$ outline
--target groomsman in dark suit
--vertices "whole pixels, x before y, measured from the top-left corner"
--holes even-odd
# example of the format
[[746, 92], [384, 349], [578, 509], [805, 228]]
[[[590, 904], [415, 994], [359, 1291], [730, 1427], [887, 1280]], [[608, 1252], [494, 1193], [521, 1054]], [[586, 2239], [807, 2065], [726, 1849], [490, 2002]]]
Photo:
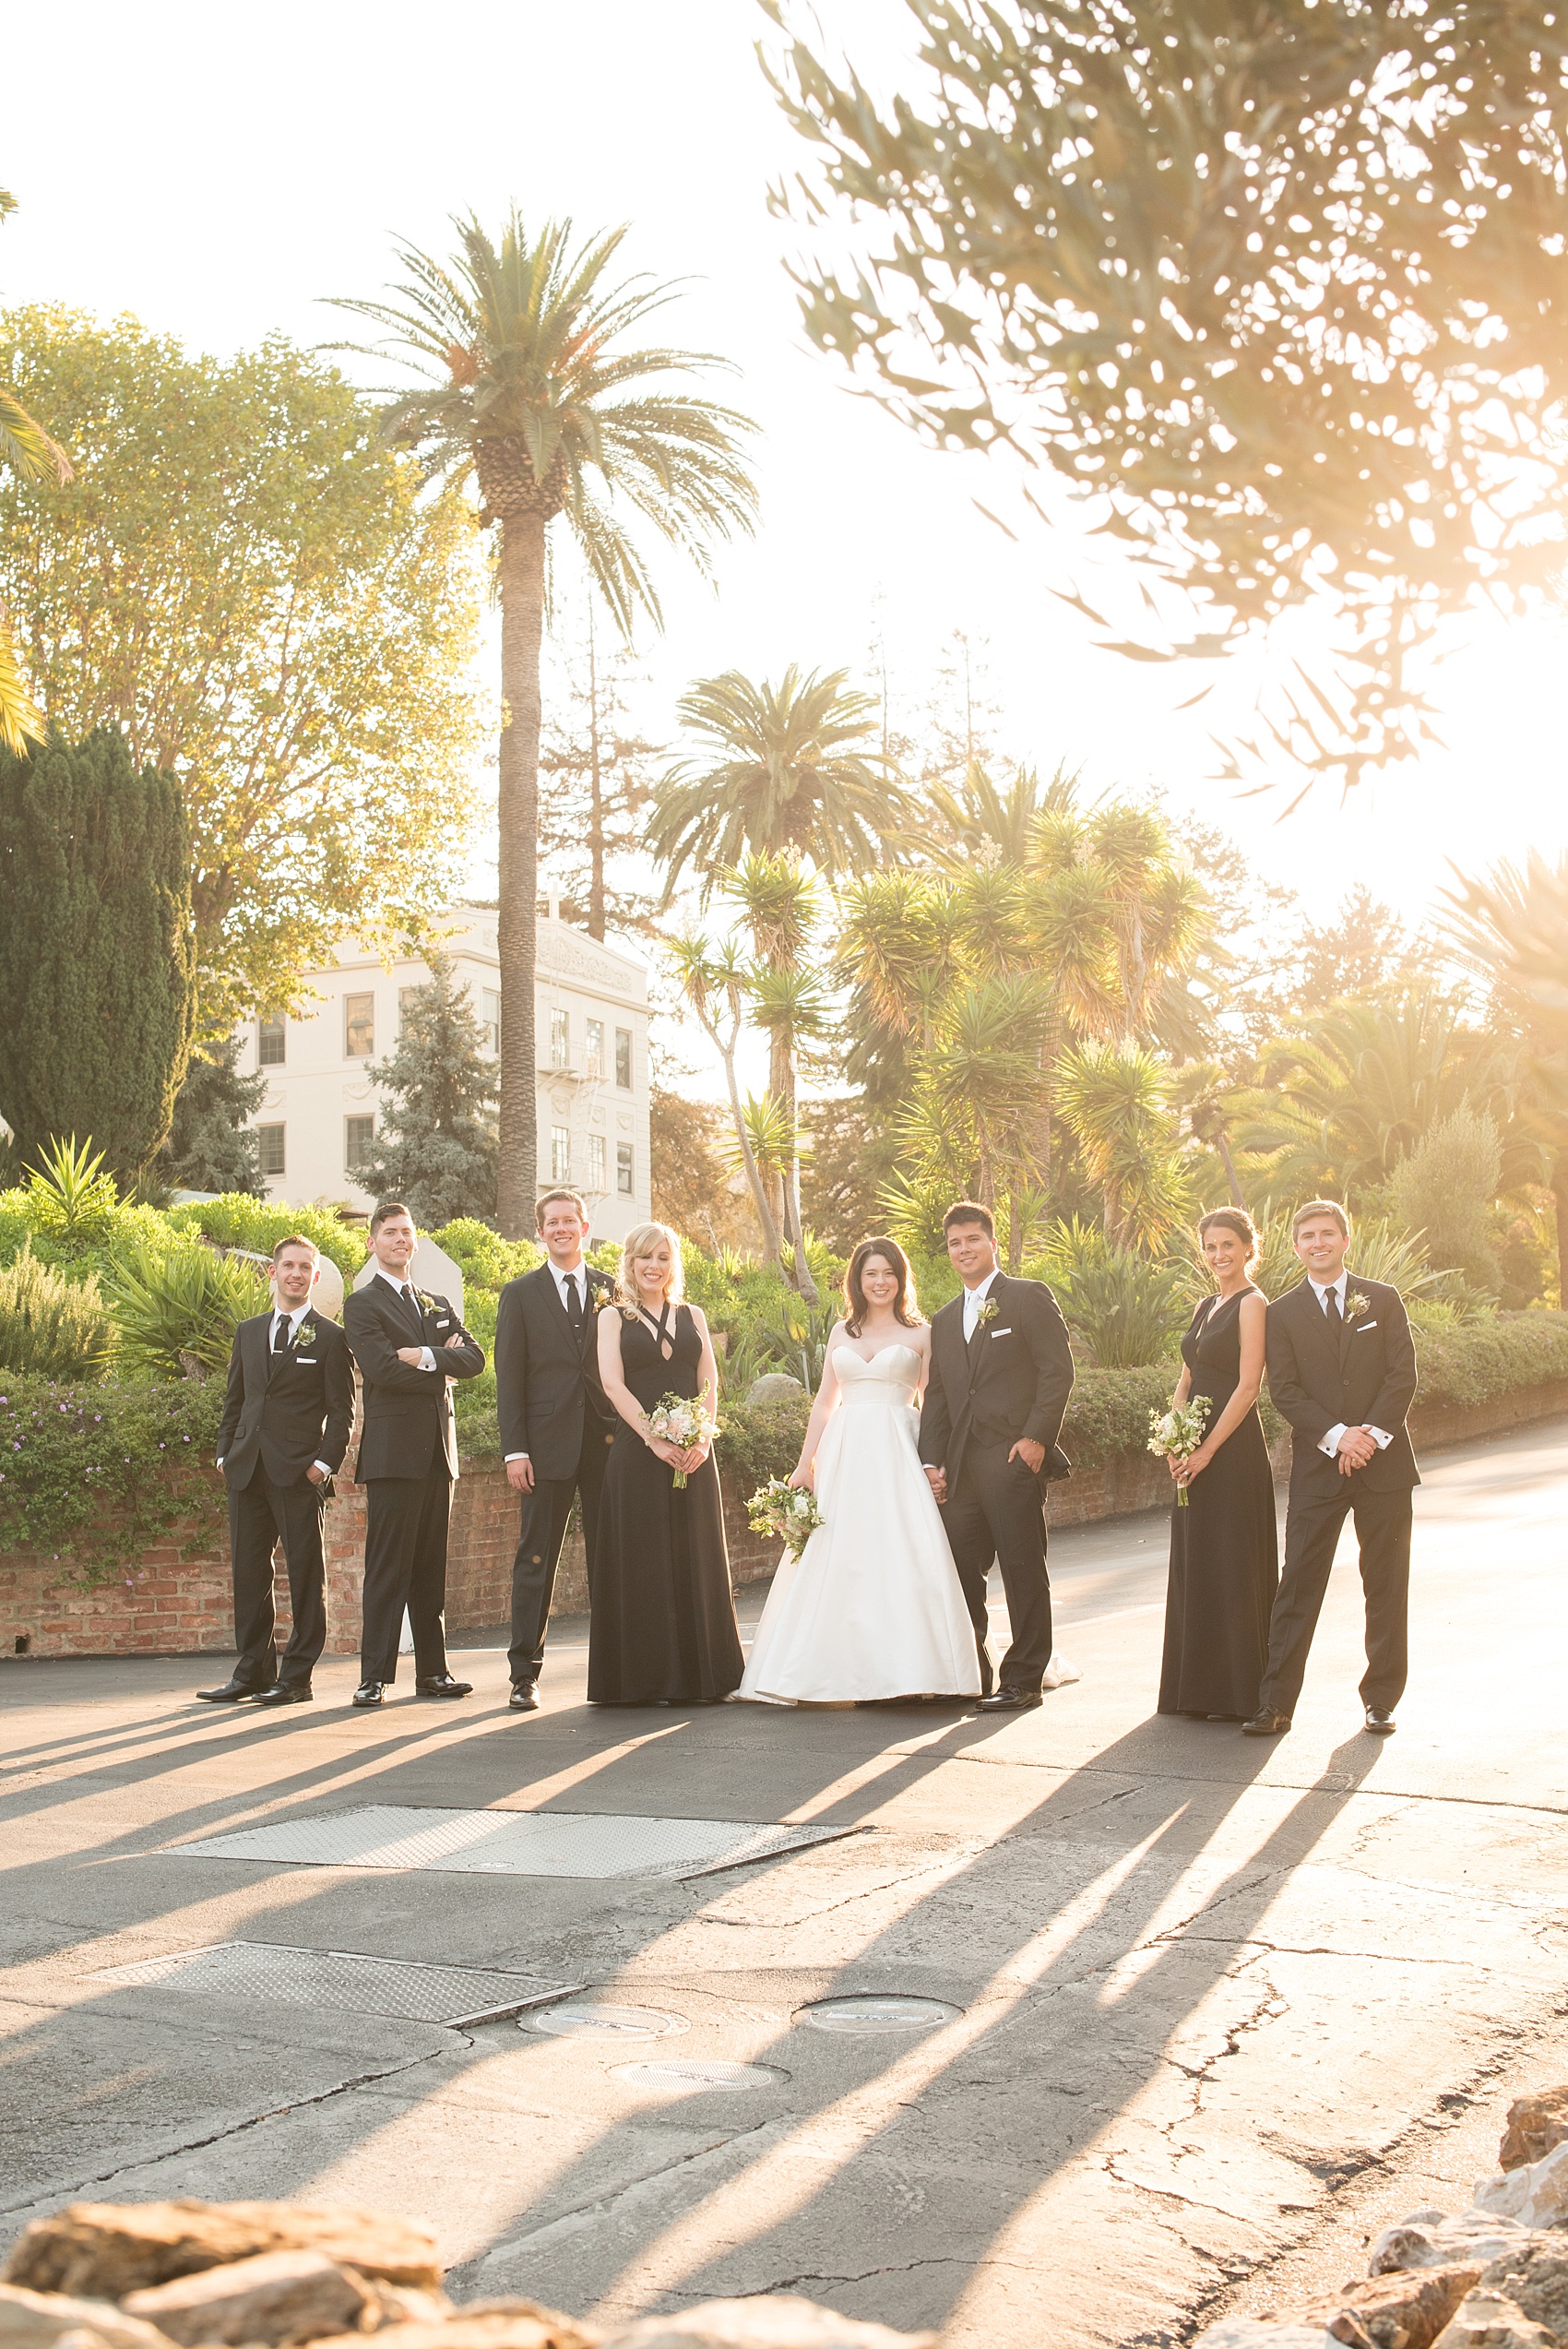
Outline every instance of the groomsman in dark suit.
[[[312, 1673], [327, 1640], [322, 1514], [351, 1432], [354, 1404], [353, 1366], [343, 1330], [310, 1305], [320, 1262], [315, 1242], [294, 1234], [278, 1241], [272, 1254], [273, 1310], [241, 1322], [234, 1336], [216, 1459], [228, 1485], [237, 1658], [227, 1685], [197, 1692], [208, 1702], [229, 1702], [250, 1697], [267, 1709], [312, 1700]], [[273, 1552], [282, 1540], [291, 1592], [292, 1624], [280, 1666], [274, 1647]]]
[[[1052, 1649], [1051, 1610], [1046, 1564], [1045, 1484], [1070, 1472], [1057, 1444], [1075, 1375], [1067, 1330], [1052, 1293], [1044, 1283], [1007, 1276], [998, 1269], [992, 1217], [983, 1205], [961, 1200], [943, 1219], [949, 1256], [964, 1282], [963, 1292], [932, 1318], [932, 1367], [921, 1416], [919, 1452], [938, 1501], [978, 1641], [984, 1711], [1010, 1711], [1037, 1707]], [[1000, 1565], [1008, 1605], [1011, 1639], [993, 1693], [985, 1585], [993, 1556]]]
[[406, 1205], [390, 1199], [377, 1204], [369, 1225], [376, 1272], [345, 1302], [345, 1327], [363, 1382], [363, 1421], [356, 1473], [367, 1493], [366, 1552], [362, 1604], [362, 1682], [351, 1701], [359, 1710], [378, 1706], [396, 1675], [402, 1619], [407, 1608], [414, 1636], [416, 1695], [457, 1699], [472, 1690], [448, 1673], [443, 1623], [451, 1496], [459, 1466], [449, 1381], [478, 1376], [486, 1367], [483, 1351], [467, 1331], [448, 1300], [416, 1288], [409, 1275], [418, 1234]]
[[1267, 1308], [1266, 1365], [1270, 1393], [1293, 1431], [1284, 1568], [1271, 1618], [1269, 1651], [1257, 1713], [1242, 1725], [1249, 1735], [1274, 1735], [1289, 1732], [1341, 1530], [1348, 1516], [1354, 1516], [1365, 1599], [1367, 1669], [1359, 1686], [1369, 1732], [1391, 1735], [1408, 1672], [1408, 1610], [1413, 1489], [1420, 1481], [1405, 1420], [1417, 1392], [1417, 1358], [1406, 1309], [1396, 1289], [1346, 1270], [1352, 1232], [1348, 1211], [1336, 1200], [1313, 1200], [1296, 1210], [1292, 1240], [1308, 1277]]
[[592, 1575], [600, 1494], [617, 1417], [605, 1397], [599, 1373], [595, 1318], [610, 1294], [610, 1283], [584, 1261], [588, 1225], [586, 1204], [576, 1193], [561, 1188], [544, 1194], [536, 1206], [536, 1224], [546, 1249], [546, 1263], [505, 1285], [498, 1303], [495, 1362], [501, 1443], [509, 1484], [521, 1496], [520, 1535], [512, 1574], [509, 1708], [523, 1713], [539, 1710], [537, 1693], [556, 1569], [575, 1498], [580, 1508], [588, 1570]]

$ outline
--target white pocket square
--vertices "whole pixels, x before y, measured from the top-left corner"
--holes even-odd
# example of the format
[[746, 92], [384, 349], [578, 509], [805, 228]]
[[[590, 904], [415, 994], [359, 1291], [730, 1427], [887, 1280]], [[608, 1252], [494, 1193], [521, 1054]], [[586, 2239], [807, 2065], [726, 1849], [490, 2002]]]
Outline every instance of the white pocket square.
[[1375, 1321], [1358, 1324], [1357, 1328], [1358, 1333], [1364, 1333], [1377, 1328], [1379, 1326]]
[[992, 1330], [990, 1334], [993, 1339], [1007, 1335], [1013, 1334], [1011, 1325]]
[[301, 1366], [314, 1365], [319, 1358], [301, 1355], [296, 1355], [294, 1358]]

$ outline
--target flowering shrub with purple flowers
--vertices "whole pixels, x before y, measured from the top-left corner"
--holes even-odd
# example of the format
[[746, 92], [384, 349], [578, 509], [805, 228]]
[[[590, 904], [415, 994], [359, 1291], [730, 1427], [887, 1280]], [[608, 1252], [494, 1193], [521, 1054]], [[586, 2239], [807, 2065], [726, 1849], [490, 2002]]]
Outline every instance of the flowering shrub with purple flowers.
[[195, 1520], [192, 1547], [210, 1542], [227, 1520], [223, 1488], [212, 1465], [223, 1392], [220, 1382], [110, 1382], [88, 1387], [0, 1372], [0, 1551], [24, 1546], [59, 1558], [62, 1578], [88, 1588], [113, 1580], [177, 1522]]

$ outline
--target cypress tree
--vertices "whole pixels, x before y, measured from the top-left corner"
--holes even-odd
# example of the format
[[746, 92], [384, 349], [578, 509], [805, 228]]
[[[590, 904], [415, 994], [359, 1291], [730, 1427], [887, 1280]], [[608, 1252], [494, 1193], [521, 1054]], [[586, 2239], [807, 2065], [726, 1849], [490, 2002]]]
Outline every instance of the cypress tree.
[[483, 1054], [481, 1032], [466, 989], [456, 986], [450, 964], [443, 956], [432, 955], [432, 979], [405, 996], [398, 1044], [386, 1061], [366, 1068], [381, 1091], [374, 1161], [358, 1171], [357, 1183], [374, 1197], [396, 1197], [405, 1201], [419, 1225], [433, 1230], [457, 1217], [493, 1218], [495, 1210], [497, 1142], [494, 1117], [496, 1063]]
[[24, 757], [0, 750], [0, 1108], [16, 1133], [7, 1170], [13, 1182], [52, 1136], [90, 1137], [122, 1186], [137, 1182], [167, 1136], [191, 1049], [196, 979], [189, 838], [176, 778], [148, 765], [137, 771], [119, 729], [105, 724], [76, 746], [55, 733]]

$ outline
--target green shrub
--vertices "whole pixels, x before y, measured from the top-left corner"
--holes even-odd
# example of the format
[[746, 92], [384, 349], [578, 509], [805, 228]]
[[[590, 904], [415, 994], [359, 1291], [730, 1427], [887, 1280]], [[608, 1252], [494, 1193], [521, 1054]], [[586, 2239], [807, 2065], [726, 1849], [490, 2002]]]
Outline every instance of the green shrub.
[[227, 1368], [237, 1322], [266, 1310], [270, 1297], [267, 1283], [257, 1268], [198, 1244], [177, 1245], [160, 1252], [143, 1244], [116, 1262], [108, 1279], [110, 1306], [118, 1335], [122, 1367], [148, 1378], [183, 1377], [195, 1364], [202, 1372], [221, 1374]]
[[315, 1241], [323, 1255], [335, 1262], [349, 1286], [364, 1262], [367, 1245], [362, 1228], [346, 1225], [332, 1209], [316, 1206], [291, 1206], [285, 1202], [256, 1198], [243, 1193], [230, 1193], [209, 1201], [190, 1202], [170, 1209], [163, 1220], [167, 1229], [189, 1236], [202, 1235], [223, 1246], [269, 1256], [277, 1241], [295, 1232]]
[[810, 1411], [809, 1397], [793, 1398], [775, 1405], [749, 1407], [742, 1401], [720, 1405], [721, 1433], [714, 1449], [722, 1482], [731, 1501], [746, 1499], [773, 1475], [788, 1475], [797, 1464]]
[[0, 1369], [53, 1378], [89, 1380], [102, 1377], [110, 1349], [113, 1330], [94, 1277], [76, 1283], [39, 1261], [27, 1246], [8, 1267], [0, 1270]]
[[1046, 1248], [1028, 1267], [1029, 1276], [1046, 1281], [1052, 1288], [1076, 1345], [1087, 1350], [1095, 1365], [1102, 1369], [1129, 1369], [1162, 1361], [1172, 1353], [1191, 1309], [1192, 1281], [1184, 1265], [1155, 1263], [1135, 1251], [1114, 1246], [1100, 1230], [1075, 1219], [1054, 1226]]
[[545, 1257], [541, 1245], [533, 1241], [508, 1242], [479, 1220], [467, 1216], [448, 1222], [429, 1235], [463, 1270], [466, 1294], [474, 1288], [496, 1292], [510, 1280], [536, 1269]]
[[1420, 1389], [1417, 1406], [1467, 1406], [1484, 1402], [1528, 1386], [1568, 1379], [1568, 1313], [1538, 1311], [1485, 1317], [1454, 1330], [1418, 1336]]
[[1439, 1264], [1456, 1270], [1472, 1290], [1495, 1298], [1503, 1286], [1490, 1242], [1493, 1206], [1501, 1182], [1502, 1155], [1498, 1131], [1491, 1118], [1462, 1105], [1450, 1115], [1435, 1122], [1393, 1171], [1387, 1190], [1396, 1214], [1408, 1230], [1420, 1235], [1426, 1253]]
[[121, 1382], [81, 1388], [23, 1376], [0, 1380], [0, 1551], [27, 1545], [76, 1569], [71, 1579], [89, 1587], [128, 1573], [147, 1548], [184, 1519], [194, 1520], [191, 1546], [202, 1546], [220, 1537], [227, 1515], [222, 1485], [211, 1465], [221, 1409], [221, 1389], [215, 1384]]

